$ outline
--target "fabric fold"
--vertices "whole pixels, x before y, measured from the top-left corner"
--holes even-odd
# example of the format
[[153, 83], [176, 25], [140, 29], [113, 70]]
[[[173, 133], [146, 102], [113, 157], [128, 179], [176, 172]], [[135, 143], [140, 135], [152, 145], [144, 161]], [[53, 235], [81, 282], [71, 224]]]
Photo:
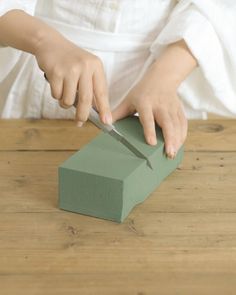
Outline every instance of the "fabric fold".
[[150, 50], [157, 59], [160, 47], [173, 43], [179, 40], [184, 39], [187, 45], [198, 62], [199, 66], [181, 85], [179, 89], [179, 93], [184, 102], [196, 110], [210, 112], [225, 116], [236, 116], [236, 56], [232, 53], [236, 46], [236, 38], [234, 33], [236, 30], [236, 5], [234, 1], [228, 0], [223, 2], [212, 0], [205, 1], [199, 0], [183, 0], [178, 3], [172, 12], [165, 26], [152, 45]]
[[[3, 81], [12, 70], [22, 54], [23, 53], [19, 50], [12, 48], [6, 47], [0, 44], [0, 83]], [[0, 17], [11, 10], [19, 9], [24, 11], [32, 15], [34, 15], [35, 10], [37, 2], [37, 0], [8, 0], [6, 1], [0, 1]]]

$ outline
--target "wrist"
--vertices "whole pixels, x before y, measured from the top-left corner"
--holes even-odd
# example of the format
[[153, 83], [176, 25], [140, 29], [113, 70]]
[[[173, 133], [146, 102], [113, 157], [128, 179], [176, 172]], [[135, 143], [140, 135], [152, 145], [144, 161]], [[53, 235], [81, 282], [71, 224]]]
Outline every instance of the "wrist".
[[42, 21], [33, 16], [28, 14], [22, 10], [14, 9], [9, 11], [0, 17], [0, 43], [5, 46], [9, 46], [34, 54], [37, 52], [39, 47], [43, 49], [43, 44], [48, 40], [57, 38], [54, 36], [59, 36], [63, 38], [57, 31], [50, 27]]
[[179, 86], [186, 78], [197, 66], [197, 62], [193, 55], [187, 47], [186, 43], [182, 40], [168, 46], [157, 60], [152, 64], [152, 68], [156, 75], [164, 81], [168, 87], [177, 89]]
[[35, 55], [36, 56], [42, 52], [42, 51], [49, 50], [55, 46], [55, 44], [61, 43], [64, 39], [64, 38], [60, 33], [53, 29], [47, 26], [45, 26], [43, 25], [38, 28], [31, 40], [31, 53]]
[[177, 91], [178, 88], [182, 81], [184, 80], [182, 76], [175, 67], [175, 69], [174, 69], [167, 67], [164, 63], [163, 65], [158, 62], [160, 61], [153, 63], [150, 69], [153, 74], [155, 78], [157, 83], [162, 87], [169, 91]]

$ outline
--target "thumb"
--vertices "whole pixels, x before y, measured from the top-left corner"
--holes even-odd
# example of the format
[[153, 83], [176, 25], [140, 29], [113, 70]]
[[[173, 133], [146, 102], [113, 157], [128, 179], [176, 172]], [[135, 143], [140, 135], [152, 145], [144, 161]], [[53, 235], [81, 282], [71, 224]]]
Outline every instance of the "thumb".
[[113, 122], [117, 122], [116, 121], [126, 117], [129, 115], [131, 115], [133, 113], [130, 107], [130, 105], [128, 101], [126, 100], [122, 101], [112, 112], [112, 114]]

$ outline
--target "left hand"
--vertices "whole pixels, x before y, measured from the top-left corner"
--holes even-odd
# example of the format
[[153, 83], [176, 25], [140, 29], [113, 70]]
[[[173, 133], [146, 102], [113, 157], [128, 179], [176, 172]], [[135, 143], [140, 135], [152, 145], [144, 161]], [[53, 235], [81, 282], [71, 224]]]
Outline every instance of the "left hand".
[[169, 79], [169, 75], [164, 75], [154, 63], [148, 70], [142, 79], [131, 90], [120, 105], [113, 111], [113, 120], [115, 121], [137, 112], [138, 112], [140, 121], [143, 127], [146, 142], [151, 145], [156, 145], [157, 141], [155, 129], [155, 122], [162, 128], [165, 144], [165, 150], [168, 157], [172, 159], [174, 158], [178, 150], [185, 141], [187, 134], [187, 120], [185, 116], [182, 104], [177, 94], [177, 86]]

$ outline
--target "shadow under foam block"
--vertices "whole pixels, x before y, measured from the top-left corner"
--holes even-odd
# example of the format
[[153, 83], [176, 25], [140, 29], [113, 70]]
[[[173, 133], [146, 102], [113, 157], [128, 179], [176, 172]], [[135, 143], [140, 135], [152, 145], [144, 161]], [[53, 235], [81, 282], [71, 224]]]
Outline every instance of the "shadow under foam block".
[[164, 153], [164, 144], [161, 130], [156, 126], [158, 140], [158, 144], [154, 147], [147, 145], [144, 139], [142, 127], [137, 117], [129, 117], [116, 123], [115, 126], [124, 136], [147, 156], [153, 166], [153, 170], [148, 167], [146, 161], [137, 157], [124, 146], [109, 135], [102, 132], [88, 144], [59, 166], [59, 206], [61, 209], [120, 222], [124, 220], [135, 205], [144, 201], [151, 192], [154, 191], [164, 178], [177, 168], [183, 157], [183, 146], [179, 151], [175, 159], [171, 160], [166, 157]]

